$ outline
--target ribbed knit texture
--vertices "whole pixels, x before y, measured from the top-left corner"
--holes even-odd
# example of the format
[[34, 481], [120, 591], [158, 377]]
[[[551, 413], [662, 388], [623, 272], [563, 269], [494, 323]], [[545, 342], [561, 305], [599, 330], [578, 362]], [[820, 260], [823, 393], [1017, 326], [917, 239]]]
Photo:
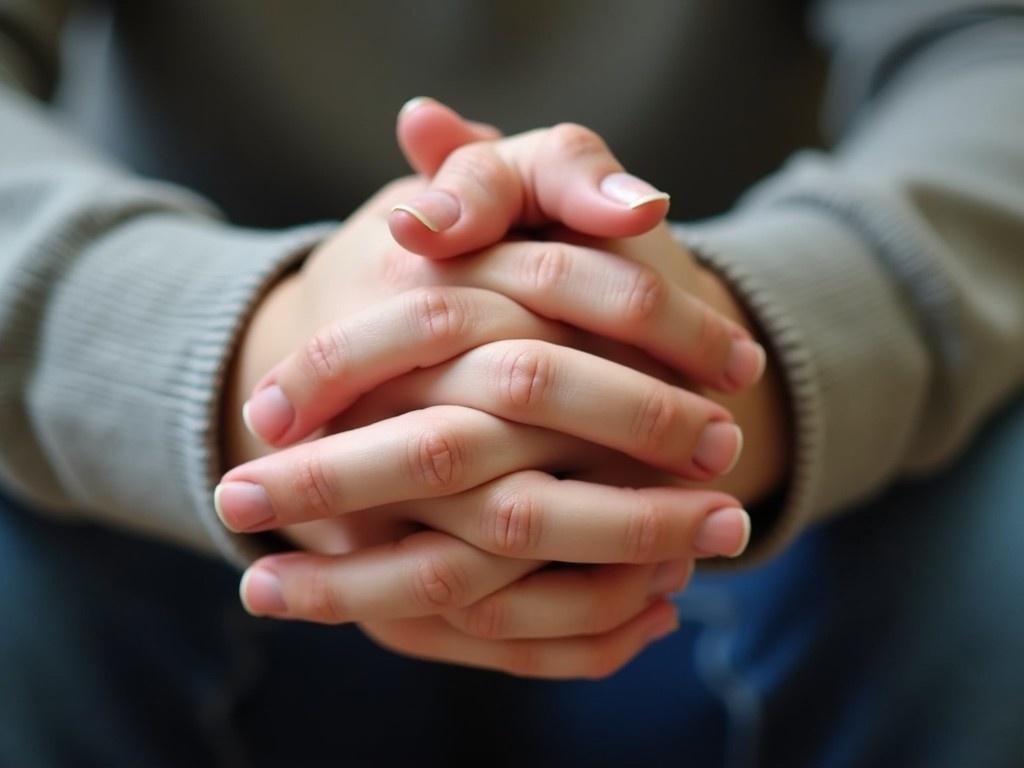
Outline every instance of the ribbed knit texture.
[[[251, 231], [223, 224], [210, 204], [171, 186], [140, 181], [90, 157], [86, 150], [35, 124], [39, 118], [24, 110], [17, 116], [46, 154], [5, 157], [5, 172], [0, 175], [0, 436], [0, 481], [42, 510], [88, 517], [210, 551], [219, 551], [240, 563], [249, 558], [259, 541], [227, 533], [213, 512], [211, 491], [222, 470], [217, 430], [224, 374], [241, 328], [267, 287], [300, 259], [335, 225], [316, 225], [278, 232]], [[60, 158], [79, 161], [66, 168]]]
[[[760, 324], [783, 372], [795, 418], [794, 466], [774, 529], [755, 520], [755, 543], [742, 562], [754, 562], [778, 551], [807, 525], [850, 506], [907, 472], [934, 471], [962, 451], [983, 420], [1024, 381], [1024, 3], [915, 0], [893, 3], [833, 0], [819, 4], [819, 21], [835, 52], [833, 113], [841, 139], [834, 151], [803, 153], [746, 195], [733, 211], [711, 222], [685, 226], [683, 236], [707, 265], [723, 275]], [[0, 0], [0, 82], [0, 160], [0, 481], [39, 508], [139, 530], [245, 562], [259, 541], [226, 533], [213, 514], [210, 494], [220, 468], [217, 428], [224, 373], [241, 328], [267, 288], [325, 235], [325, 226], [266, 232], [230, 226], [211, 203], [179, 186], [143, 180], [60, 129], [39, 101], [50, 90], [64, 0]], [[119, 50], [140, 66], [110, 79], [97, 113], [116, 121], [103, 138], [140, 166], [174, 172], [187, 165], [239, 211], [334, 205], [387, 158], [373, 149], [391, 145], [390, 127], [369, 115], [389, 84], [385, 74], [363, 89], [365, 33], [344, 27], [350, 4], [328, 4], [272, 18], [237, 0], [211, 0], [200, 13], [187, 4], [162, 4], [143, 14], [122, 3], [119, 33], [141, 29], [158, 16], [174, 33]], [[605, 67], [601, 91], [616, 112], [609, 124], [680, 132], [665, 158], [690, 151], [704, 97], [744, 100], [771, 86], [766, 77], [745, 93], [729, 68], [743, 51], [714, 48], [722, 67], [709, 73], [671, 56], [686, 48], [670, 24], [686, 22], [693, 47], [734, 19], [726, 5], [662, 2], [630, 38], [618, 15], [595, 12], [553, 19], [573, 44], [551, 46], [525, 24], [518, 59], [512, 34], [479, 71], [452, 44], [426, 60], [417, 45], [372, 48], [387, 73], [419, 74], [419, 68], [507, 114], [509, 98], [495, 83], [522, 87], [524, 65], [561, 77], [570, 66]], [[442, 30], [450, 41], [474, 41], [503, 14], [463, 14]], [[415, 17], [369, 5], [397, 40], [421, 41]], [[745, 130], [752, 135], [795, 106], [780, 100], [751, 113]], [[597, 40], [642, 39], [644, 48], [579, 55]], [[744, 149], [723, 140], [716, 161], [724, 170], [745, 159]], [[255, 156], [281, 161], [257, 167], [287, 169], [288, 183], [249, 166]], [[580, 75], [565, 80], [525, 77], [528, 95]], [[249, 200], [245, 182], [258, 177], [262, 201]], [[209, 74], [201, 89], [181, 76], [182, 71]], [[516, 64], [515, 76], [502, 81], [501, 62]], [[190, 40], [186, 62], [177, 35]], [[110, 56], [113, 71], [131, 60]], [[719, 77], [737, 90], [718, 93]], [[314, 193], [297, 204], [296, 188]], [[350, 46], [335, 44], [340, 29]]]
[[[783, 373], [793, 412], [793, 460], [783, 507], [771, 529], [758, 528], [742, 562], [753, 563], [775, 554], [806, 526], [872, 495], [904, 472], [934, 471], [962, 451], [981, 418], [1024, 383], [1024, 140], [1016, 140], [1017, 152], [984, 151], [1005, 144], [1008, 125], [1024, 125], [1024, 18], [1003, 24], [973, 24], [908, 60], [899, 77], [875, 99], [876, 120], [864, 122], [832, 156], [808, 152], [793, 159], [785, 169], [749, 193], [734, 213], [704, 224], [680, 228], [677, 235], [734, 289], [764, 332]], [[923, 131], [941, 120], [941, 130]], [[949, 104], [964, 111], [950, 114]]]
[[[792, 408], [795, 440], [784, 508], [770, 531], [755, 525], [755, 535], [744, 559], [751, 563], [775, 553], [809, 522], [871, 492], [892, 476], [905, 452], [925, 381], [926, 358], [919, 346], [909, 318], [882, 270], [863, 243], [841, 226], [813, 212], [787, 210], [740, 218], [719, 229], [688, 231], [683, 238], [705, 264], [719, 273], [732, 287], [762, 328], [785, 379]], [[878, 420], [879, 413], [903, 412], [908, 418]], [[876, 375], [879, 360], [889, 361], [884, 376]]]
[[212, 541], [229, 554], [245, 539], [228, 535], [212, 512], [211, 491], [220, 473], [217, 426], [223, 377], [235, 338], [259, 295], [322, 236], [321, 228], [271, 234], [234, 229], [193, 216], [155, 212], [136, 197], [131, 202], [97, 191], [86, 211], [78, 204], [63, 230], [54, 227], [56, 211], [50, 209], [46, 229], [27, 267], [0, 284], [0, 306], [14, 310], [4, 314], [3, 333], [4, 388], [0, 406], [0, 431], [10, 434], [30, 426], [37, 440], [22, 444], [19, 458], [6, 468], [4, 480], [45, 508], [85, 510], [90, 516], [209, 549]]

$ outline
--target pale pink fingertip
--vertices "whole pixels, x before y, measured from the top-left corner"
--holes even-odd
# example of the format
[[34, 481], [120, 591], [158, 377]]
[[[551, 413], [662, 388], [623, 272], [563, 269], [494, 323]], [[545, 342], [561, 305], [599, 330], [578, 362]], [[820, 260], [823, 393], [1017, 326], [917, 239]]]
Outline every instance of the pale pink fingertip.
[[399, 110], [399, 117], [405, 116], [422, 106], [426, 104], [434, 102], [434, 99], [424, 96], [417, 96], [406, 101]]
[[243, 420], [251, 434], [268, 443], [275, 441], [285, 434], [292, 425], [295, 418], [295, 409], [281, 387], [275, 384], [260, 390], [243, 405], [242, 412]]
[[648, 183], [630, 174], [618, 172], [610, 174], [601, 181], [599, 188], [604, 196], [617, 203], [623, 204], [632, 209], [657, 201], [666, 201], [671, 198], [668, 194], [657, 189]]
[[736, 557], [744, 552], [750, 540], [751, 530], [751, 523], [749, 515], [745, 510], [737, 507], [729, 507], [714, 511], [703, 521], [694, 538], [693, 547], [702, 554]]
[[655, 569], [648, 590], [651, 595], [671, 594], [681, 590], [689, 579], [693, 569], [693, 560], [677, 560], [660, 563]]
[[450, 193], [440, 190], [428, 190], [421, 193], [407, 203], [398, 204], [392, 207], [391, 213], [400, 212], [412, 217], [429, 230], [435, 233], [448, 229], [456, 223], [461, 215], [461, 205], [458, 199]]
[[725, 365], [725, 376], [732, 385], [743, 388], [751, 386], [760, 380], [766, 367], [767, 357], [764, 347], [756, 342], [748, 339], [734, 339], [730, 346]]
[[218, 484], [214, 490], [214, 508], [221, 522], [229, 529], [236, 532], [244, 532], [264, 526], [275, 519], [275, 514], [269, 497], [263, 487], [255, 483], [240, 481], [230, 481]]
[[742, 453], [743, 443], [743, 432], [737, 425], [729, 422], [719, 421], [708, 423], [701, 432], [693, 452], [693, 461], [701, 468], [715, 475], [726, 475], [734, 469]]
[[238, 593], [247, 612], [255, 616], [268, 615], [281, 615], [287, 612], [287, 606], [285, 602], [279, 578], [267, 569], [259, 567], [253, 567], [246, 571], [241, 580]]

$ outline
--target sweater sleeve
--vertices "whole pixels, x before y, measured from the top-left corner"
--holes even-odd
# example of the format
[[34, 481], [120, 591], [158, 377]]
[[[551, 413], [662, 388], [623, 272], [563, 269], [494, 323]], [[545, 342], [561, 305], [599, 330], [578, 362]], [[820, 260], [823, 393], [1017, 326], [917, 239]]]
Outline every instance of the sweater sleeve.
[[212, 509], [211, 491], [220, 470], [218, 410], [227, 362], [244, 321], [268, 286], [324, 236], [326, 224], [277, 232], [247, 230], [227, 225], [212, 205], [186, 190], [134, 177], [60, 131], [39, 99], [51, 89], [56, 67], [56, 44], [65, 2], [7, 1], [0, 3], [0, 483], [37, 509], [127, 527], [200, 549], [240, 558], [242, 545], [221, 526]]
[[820, 6], [816, 21], [835, 51], [830, 116], [840, 135], [832, 152], [800, 152], [782, 170], [750, 191], [729, 215], [680, 230], [680, 236], [731, 285], [764, 331], [788, 384], [795, 427], [794, 466], [780, 509], [767, 509], [746, 559], [753, 562], [775, 553], [806, 526], [866, 498], [906, 473], [935, 471], [956, 457], [986, 418], [1020, 389], [1024, 378], [1024, 5], [941, 1], [887, 3], [837, 0]]

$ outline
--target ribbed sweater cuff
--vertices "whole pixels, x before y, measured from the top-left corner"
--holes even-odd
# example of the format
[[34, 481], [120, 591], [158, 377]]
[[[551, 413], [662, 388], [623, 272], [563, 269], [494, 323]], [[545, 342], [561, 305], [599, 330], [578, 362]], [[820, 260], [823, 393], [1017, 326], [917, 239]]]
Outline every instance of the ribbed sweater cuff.
[[226, 370], [240, 332], [265, 290], [327, 234], [330, 224], [274, 232], [245, 230], [195, 216], [159, 213], [136, 216], [92, 242], [63, 244], [71, 253], [78, 252], [50, 299], [40, 370], [33, 391], [33, 412], [38, 415], [40, 436], [70, 497], [102, 517], [206, 550], [215, 549], [237, 564], [249, 560], [260, 541], [231, 534], [218, 521], [212, 506], [212, 489], [223, 469], [219, 449], [219, 410]]
[[[762, 517], [773, 524], [763, 528], [755, 518], [753, 542], [740, 562], [748, 565], [777, 553], [808, 524], [877, 489], [887, 478], [910, 438], [928, 361], [902, 296], [863, 238], [828, 213], [798, 206], [767, 206], [694, 227], [679, 228], [676, 235], [729, 284], [754, 318], [782, 370], [788, 390], [794, 431], [791, 471], [782, 508]], [[880, 422], [879, 414], [901, 414], [898, 420]]]

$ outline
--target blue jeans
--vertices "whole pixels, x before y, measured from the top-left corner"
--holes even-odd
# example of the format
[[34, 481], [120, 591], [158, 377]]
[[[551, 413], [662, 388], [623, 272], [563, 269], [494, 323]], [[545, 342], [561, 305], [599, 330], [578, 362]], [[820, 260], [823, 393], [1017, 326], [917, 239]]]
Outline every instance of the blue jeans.
[[1024, 758], [1024, 401], [998, 416], [956, 468], [930, 480], [905, 483], [852, 513], [806, 533], [786, 554], [761, 568], [740, 574], [699, 576], [680, 600], [685, 623], [677, 634], [653, 647], [621, 673], [604, 682], [544, 683], [403, 659], [378, 649], [353, 628], [329, 628], [251, 619], [236, 606], [237, 575], [221, 563], [105, 529], [57, 524], [0, 501], [0, 766], [406, 765], [812, 766], [1022, 766]]

